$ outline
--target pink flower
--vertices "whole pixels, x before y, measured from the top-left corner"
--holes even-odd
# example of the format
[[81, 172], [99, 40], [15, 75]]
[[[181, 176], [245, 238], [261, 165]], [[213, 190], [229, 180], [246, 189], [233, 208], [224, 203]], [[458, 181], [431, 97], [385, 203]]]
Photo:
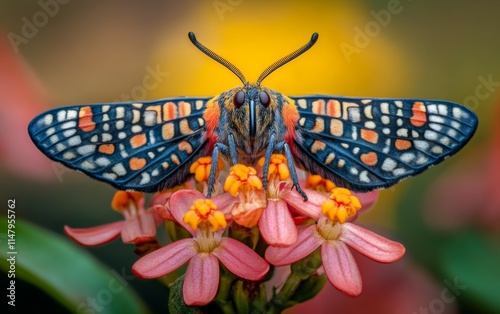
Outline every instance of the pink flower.
[[385, 238], [350, 222], [347, 222], [350, 217], [354, 217], [361, 206], [358, 199], [351, 195], [350, 191], [340, 188], [335, 188], [330, 198], [323, 203], [322, 207], [308, 208], [310, 217], [316, 219], [316, 224], [303, 227], [299, 230], [298, 238], [295, 243], [287, 247], [276, 247], [270, 246], [265, 253], [266, 260], [277, 266], [284, 266], [295, 262], [305, 257], [320, 247], [324, 270], [330, 282], [338, 289], [350, 295], [355, 296], [360, 295], [362, 288], [361, 276], [348, 246], [376, 261], [386, 263], [393, 262], [401, 258], [405, 252], [405, 248], [400, 244]]
[[140, 278], [156, 278], [167, 274], [189, 262], [183, 283], [183, 297], [186, 304], [191, 305], [205, 305], [212, 301], [217, 292], [219, 281], [219, 262], [236, 275], [248, 280], [260, 280], [269, 271], [269, 266], [266, 261], [244, 244], [233, 239], [222, 236], [226, 223], [226, 218], [237, 199], [226, 193], [207, 199], [198, 191], [182, 190], [173, 194], [170, 200], [170, 210], [176, 221], [189, 231], [193, 236], [193, 238], [179, 240], [155, 251], [139, 259], [132, 267], [134, 273]]
[[144, 193], [117, 191], [112, 201], [112, 208], [122, 213], [125, 220], [89, 228], [80, 228], [76, 229], [65, 226], [64, 230], [66, 234], [79, 244], [87, 246], [95, 246], [107, 243], [121, 236], [124, 243], [131, 243], [138, 244], [150, 241], [156, 239], [156, 228], [161, 222], [155, 210], [144, 210]]

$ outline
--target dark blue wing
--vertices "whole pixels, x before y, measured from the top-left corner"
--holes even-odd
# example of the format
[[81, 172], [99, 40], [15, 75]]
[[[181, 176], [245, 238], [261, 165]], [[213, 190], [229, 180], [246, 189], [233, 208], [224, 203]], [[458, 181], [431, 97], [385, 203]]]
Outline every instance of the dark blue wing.
[[78, 105], [52, 109], [39, 115], [30, 122], [28, 129], [32, 140], [39, 149], [50, 158], [61, 163], [70, 168], [78, 170], [94, 178], [108, 183], [119, 189], [129, 189], [148, 192], [169, 188], [184, 182], [189, 173], [190, 161], [207, 154], [206, 131], [203, 113], [210, 98], [172, 98], [153, 101], [87, 105]]
[[304, 97], [290, 97], [295, 101], [300, 117], [296, 127], [296, 136], [294, 140], [294, 153], [306, 169], [330, 179], [338, 185], [350, 188], [356, 191], [367, 191], [391, 186], [404, 179], [418, 174], [456, 153], [471, 139], [478, 125], [478, 120], [475, 114], [467, 108], [455, 103], [444, 101], [409, 99], [374, 99], [322, 96], [308, 96]]

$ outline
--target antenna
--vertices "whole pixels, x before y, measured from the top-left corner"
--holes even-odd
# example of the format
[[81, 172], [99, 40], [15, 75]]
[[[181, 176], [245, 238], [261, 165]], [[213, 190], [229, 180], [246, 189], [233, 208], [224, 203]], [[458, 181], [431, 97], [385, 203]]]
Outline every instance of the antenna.
[[319, 36], [317, 32], [313, 33], [310, 40], [307, 44], [286, 56], [280, 59], [274, 63], [264, 70], [264, 71], [259, 77], [256, 84], [258, 86], [260, 86], [260, 83], [270, 74], [277, 69], [296, 58], [308, 50], [315, 44]]
[[214, 52], [203, 45], [197, 40], [195, 34], [192, 32], [188, 32], [188, 36], [190, 40], [196, 48], [197, 48], [202, 52], [214, 60], [221, 64], [227, 68], [239, 78], [243, 84], [246, 84], [247, 82], [242, 72], [231, 63], [224, 58]]

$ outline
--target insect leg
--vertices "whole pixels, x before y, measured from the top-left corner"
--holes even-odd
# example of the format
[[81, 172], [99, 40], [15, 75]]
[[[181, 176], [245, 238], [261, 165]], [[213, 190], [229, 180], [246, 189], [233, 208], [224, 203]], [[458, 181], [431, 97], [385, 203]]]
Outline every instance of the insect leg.
[[227, 154], [229, 150], [229, 148], [225, 145], [220, 143], [216, 143], [213, 149], [212, 154], [212, 159], [211, 166], [208, 183], [208, 188], [207, 197], [210, 198], [214, 187], [215, 181], [215, 177], [217, 172], [218, 164], [219, 152], [222, 152], [223, 154]]
[[264, 190], [265, 189], [267, 188], [267, 180], [269, 168], [270, 161], [274, 148], [275, 135], [273, 132], [270, 137], [269, 144], [266, 150], [264, 163], [263, 168], [263, 178], [262, 178]]
[[[238, 158], [236, 150], [236, 145], [232, 133], [230, 133], [228, 137], [229, 145], [229, 152], [233, 165], [236, 165], [238, 162]], [[226, 148], [227, 150], [227, 147]]]
[[289, 146], [287, 142], [281, 142], [276, 145], [276, 150], [279, 150], [284, 152], [285, 156], [287, 159], [287, 164], [292, 178], [293, 184], [292, 188], [295, 187], [298, 193], [303, 197], [304, 201], [307, 201], [308, 198], [304, 191], [301, 189], [295, 167], [294, 162], [294, 160]]

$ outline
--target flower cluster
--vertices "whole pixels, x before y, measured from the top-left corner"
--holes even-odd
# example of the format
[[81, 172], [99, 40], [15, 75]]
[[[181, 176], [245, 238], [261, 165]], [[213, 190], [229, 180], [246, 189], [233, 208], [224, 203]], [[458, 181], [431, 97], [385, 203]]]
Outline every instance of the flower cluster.
[[[333, 286], [352, 296], [360, 295], [362, 289], [361, 276], [349, 247], [376, 261], [387, 263], [400, 259], [406, 253], [403, 246], [374, 233], [354, 223], [358, 214], [375, 204], [378, 192], [354, 195], [347, 189], [338, 187], [332, 182], [316, 175], [310, 175], [301, 185], [307, 196], [307, 202], [294, 187], [285, 156], [277, 154], [271, 157], [268, 169], [264, 171], [264, 160], [259, 160], [258, 169], [240, 164], [232, 166], [223, 181], [218, 178], [212, 198], [206, 198], [211, 162], [211, 157], [202, 157], [192, 165], [190, 170], [197, 182], [191, 186], [157, 193], [151, 199], [149, 209], [144, 209], [144, 194], [131, 192], [117, 192], [111, 206], [122, 214], [126, 220], [88, 229], [65, 228], [66, 233], [80, 244], [87, 245], [103, 244], [121, 235], [123, 241], [140, 246], [155, 239], [156, 228], [162, 219], [166, 221], [172, 239], [171, 243], [142, 255], [132, 268], [135, 275], [142, 278], [158, 278], [170, 275], [187, 263], [183, 282], [182, 293], [185, 304], [192, 306], [205, 305], [217, 299], [222, 290], [229, 291], [227, 285], [235, 284], [239, 279], [259, 284], [269, 280], [272, 266], [298, 265], [302, 262], [318, 260], [307, 274], [300, 273], [300, 279], [293, 284], [288, 279], [281, 288], [282, 292], [264, 300], [284, 308], [297, 288], [310, 277], [321, 272], [320, 265]], [[256, 298], [256, 294], [246, 293], [245, 298]], [[263, 172], [267, 175], [265, 189], [263, 182]], [[292, 267], [292, 275], [300, 266]], [[219, 163], [218, 172], [223, 168]]]

